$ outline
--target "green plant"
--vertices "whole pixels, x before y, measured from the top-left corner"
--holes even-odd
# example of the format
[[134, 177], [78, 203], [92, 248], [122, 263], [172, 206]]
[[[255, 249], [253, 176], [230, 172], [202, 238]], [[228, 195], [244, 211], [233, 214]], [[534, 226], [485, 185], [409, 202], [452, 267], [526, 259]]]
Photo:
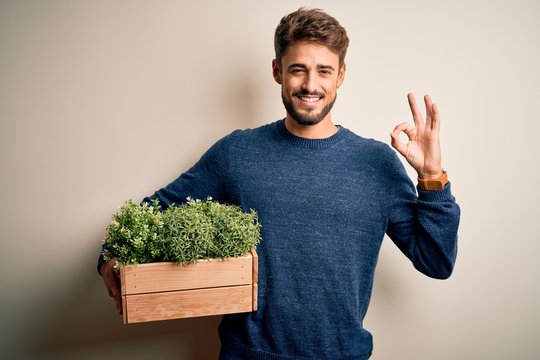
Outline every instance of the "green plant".
[[165, 211], [163, 215], [165, 223], [164, 230], [164, 237], [168, 240], [163, 244], [164, 248], [163, 252], [165, 261], [172, 261], [179, 263], [193, 262], [202, 258], [212, 258], [212, 252], [214, 231], [212, 221], [204, 210], [206, 204], [202, 202], [195, 202], [189, 199], [187, 204], [179, 207], [170, 207]]
[[168, 261], [179, 263], [185, 263], [194, 262], [200, 259], [237, 257], [247, 253], [261, 241], [260, 231], [261, 227], [254, 209], [245, 214], [239, 206], [221, 204], [209, 198], [205, 200], [195, 200], [188, 198], [187, 203], [179, 206], [171, 206], [161, 213], [159, 204], [156, 199], [151, 205], [146, 204], [140, 205], [135, 204], [131, 201], [126, 202], [120, 209], [119, 213], [113, 216], [113, 220], [108, 227], [108, 236], [104, 241], [105, 245], [104, 256], [107, 260], [118, 256], [120, 265], [151, 262]]
[[207, 202], [207, 208], [208, 216], [212, 221], [214, 226], [213, 257], [220, 258], [240, 256], [246, 253], [260, 242], [261, 238], [260, 232], [261, 226], [258, 222], [257, 214], [253, 209], [248, 213], [244, 213], [239, 206], [229, 206], [214, 202]]
[[158, 261], [162, 258], [163, 236], [163, 223], [161, 210], [158, 201], [154, 200], [152, 203], [136, 204], [131, 200], [127, 200], [120, 208], [119, 212], [112, 217], [112, 221], [107, 228], [107, 235], [104, 241], [106, 246], [102, 253], [105, 260], [117, 257], [120, 265], [143, 263]]

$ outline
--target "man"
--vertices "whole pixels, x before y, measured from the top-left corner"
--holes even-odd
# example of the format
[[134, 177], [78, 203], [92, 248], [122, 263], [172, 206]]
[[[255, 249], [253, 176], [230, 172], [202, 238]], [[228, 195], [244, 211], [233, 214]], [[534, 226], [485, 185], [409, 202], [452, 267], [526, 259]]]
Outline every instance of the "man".
[[[412, 95], [408, 96], [415, 127], [405, 123], [397, 126], [391, 134], [392, 145], [417, 171], [419, 179], [418, 194], [395, 153], [385, 144], [361, 137], [332, 122], [331, 110], [346, 73], [345, 55], [349, 40], [345, 30], [334, 18], [319, 10], [299, 9], [282, 19], [275, 34], [276, 59], [271, 63], [274, 78], [281, 87], [286, 114], [285, 119], [254, 129], [234, 132], [214, 144], [191, 169], [144, 201], [158, 198], [164, 206], [184, 202], [187, 197], [202, 198], [209, 196], [219, 201], [257, 210], [262, 226], [263, 240], [257, 248], [259, 259], [259, 295], [258, 312], [224, 316], [219, 331], [222, 345], [220, 359], [368, 359], [372, 351], [372, 337], [362, 324], [368, 307], [379, 250], [386, 232], [419, 271], [436, 278], [447, 278], [451, 274], [456, 257], [459, 208], [452, 195], [446, 174], [442, 169], [439, 141], [439, 111], [429, 96], [425, 97], [426, 117], [424, 121]], [[118, 285], [112, 262], [100, 261], [100, 270], [110, 295], [120, 304]], [[407, 145], [397, 138], [402, 131], [409, 137]]]

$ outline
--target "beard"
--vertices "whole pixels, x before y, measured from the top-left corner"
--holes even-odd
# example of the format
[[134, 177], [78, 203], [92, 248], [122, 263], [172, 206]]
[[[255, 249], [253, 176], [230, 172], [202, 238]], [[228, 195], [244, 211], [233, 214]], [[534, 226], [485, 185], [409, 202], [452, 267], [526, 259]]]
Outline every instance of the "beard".
[[[319, 113], [300, 114], [295, 107], [292, 102], [287, 99], [282, 92], [282, 100], [287, 112], [298, 124], [306, 126], [312, 126], [317, 124], [322, 121], [331, 110], [337, 98], [337, 93], [335, 96]], [[325, 97], [318, 93], [309, 94], [308, 92], [304, 91], [293, 92], [293, 97], [300, 95], [317, 95], [321, 96], [321, 100]]]

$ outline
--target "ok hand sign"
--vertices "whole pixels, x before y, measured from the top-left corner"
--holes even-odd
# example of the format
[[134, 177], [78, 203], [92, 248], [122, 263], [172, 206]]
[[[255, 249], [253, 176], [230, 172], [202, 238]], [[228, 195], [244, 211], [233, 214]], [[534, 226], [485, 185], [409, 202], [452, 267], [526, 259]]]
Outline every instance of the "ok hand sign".
[[[411, 110], [414, 122], [414, 127], [410, 124], [406, 122], [396, 126], [391, 134], [391, 144], [407, 161], [417, 172], [419, 178], [427, 180], [439, 177], [443, 172], [441, 164], [441, 154], [439, 134], [440, 127], [439, 110], [436, 104], [432, 103], [431, 97], [427, 94], [424, 98], [426, 110], [426, 118], [425, 123], [417, 105], [413, 93], [408, 93], [408, 100]], [[399, 138], [399, 133], [404, 132], [408, 138], [408, 143], [403, 143]]]

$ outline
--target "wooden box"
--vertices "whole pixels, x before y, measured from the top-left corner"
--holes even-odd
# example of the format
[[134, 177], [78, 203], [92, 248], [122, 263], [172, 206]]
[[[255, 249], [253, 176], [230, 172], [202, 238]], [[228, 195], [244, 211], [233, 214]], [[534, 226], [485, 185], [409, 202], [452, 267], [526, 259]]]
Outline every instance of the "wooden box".
[[123, 314], [123, 320], [124, 324], [234, 313], [257, 311], [257, 288], [258, 258], [254, 249], [244, 256], [223, 260], [219, 259], [201, 260], [194, 264], [180, 265], [166, 262], [123, 266], [120, 270]]

